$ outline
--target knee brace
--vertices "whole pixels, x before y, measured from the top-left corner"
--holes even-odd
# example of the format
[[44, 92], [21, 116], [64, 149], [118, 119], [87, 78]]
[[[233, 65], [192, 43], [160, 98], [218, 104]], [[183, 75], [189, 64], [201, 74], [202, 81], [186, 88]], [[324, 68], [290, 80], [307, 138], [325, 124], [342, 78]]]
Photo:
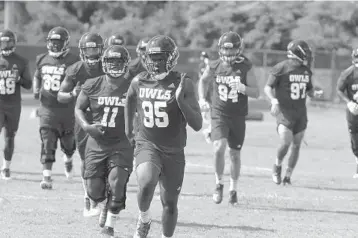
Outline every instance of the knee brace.
[[50, 162], [55, 162], [55, 154], [57, 147], [57, 142], [58, 136], [56, 130], [51, 128], [40, 128], [40, 135], [42, 143], [41, 144], [41, 162], [42, 164]]
[[109, 211], [110, 211], [114, 214], [119, 214], [121, 210], [124, 210], [126, 206], [125, 204], [126, 198], [125, 196], [121, 198], [121, 199], [114, 196], [110, 193], [109, 198], [108, 205]]
[[61, 149], [67, 156], [71, 157], [74, 153], [76, 149], [75, 137], [74, 134], [73, 130], [67, 130], [69, 131], [64, 131], [60, 138], [61, 145]]

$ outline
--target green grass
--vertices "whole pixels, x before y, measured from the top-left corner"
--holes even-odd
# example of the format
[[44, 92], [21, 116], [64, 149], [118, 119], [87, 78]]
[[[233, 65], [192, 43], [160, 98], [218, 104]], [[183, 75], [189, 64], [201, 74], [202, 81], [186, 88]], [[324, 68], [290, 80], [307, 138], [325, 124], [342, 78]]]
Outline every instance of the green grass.
[[[292, 178], [293, 187], [276, 186], [271, 180], [271, 168], [274, 161], [278, 139], [276, 134], [274, 121], [267, 113], [263, 122], [248, 121], [246, 141], [242, 153], [242, 173], [239, 183], [239, 205], [233, 208], [227, 204], [228, 194], [229, 166], [226, 166], [224, 202], [219, 205], [214, 204], [211, 198], [215, 180], [213, 174], [211, 145], [205, 143], [202, 134], [189, 130], [188, 137], [186, 174], [179, 205], [179, 219], [175, 237], [195, 238], [200, 237], [211, 238], [250, 237], [356, 237], [358, 230], [356, 222], [358, 217], [357, 180], [351, 179], [355, 168], [355, 161], [350, 151], [344, 111], [340, 109], [317, 109], [309, 108], [309, 126], [306, 137], [307, 145], [303, 145], [300, 159]], [[63, 174], [63, 164], [60, 151], [57, 157], [58, 161], [54, 166], [54, 188], [51, 192], [41, 190], [39, 184], [42, 177], [39, 159], [40, 147], [37, 119], [28, 119], [32, 107], [24, 107], [20, 128], [16, 140], [16, 150], [13, 160], [13, 180], [0, 182], [0, 238], [67, 238], [74, 237], [79, 238], [100, 237], [96, 218], [86, 219], [82, 217], [83, 191], [79, 173], [79, 157], [75, 159], [76, 176], [73, 182], [67, 182]], [[136, 224], [137, 213], [135, 176], [131, 175], [128, 189], [127, 209], [122, 212], [115, 228], [119, 237], [129, 237], [133, 234]], [[157, 192], [151, 210], [154, 219], [149, 237], [160, 237], [161, 232], [160, 219], [162, 210]]]

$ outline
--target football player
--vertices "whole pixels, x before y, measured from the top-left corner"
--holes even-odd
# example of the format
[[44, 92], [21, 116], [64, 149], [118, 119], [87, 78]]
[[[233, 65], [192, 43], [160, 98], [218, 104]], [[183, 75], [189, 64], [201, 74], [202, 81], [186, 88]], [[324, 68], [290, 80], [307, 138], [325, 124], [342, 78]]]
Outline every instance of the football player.
[[138, 42], [136, 49], [137, 57], [130, 62], [128, 74], [128, 78], [132, 79], [137, 75], [142, 72], [145, 72], [146, 70], [145, 65], [144, 67], [143, 62], [145, 55], [146, 46], [151, 38], [145, 37]]
[[[312, 60], [312, 52], [308, 44], [302, 40], [295, 40], [290, 42], [287, 48], [287, 53], [288, 59], [284, 60], [273, 67], [270, 74], [266, 85], [264, 89], [267, 96], [271, 102], [271, 113], [276, 117], [277, 123], [277, 130], [280, 140], [279, 147], [277, 153], [276, 161], [273, 167], [273, 171], [272, 178], [274, 182], [279, 185], [282, 181], [284, 185], [291, 184], [291, 176], [298, 160], [301, 143], [307, 127], [307, 114], [306, 101], [307, 95], [311, 97], [322, 95], [322, 91], [315, 91], [312, 84], [312, 73], [310, 69], [310, 63]], [[291, 145], [291, 153], [288, 160], [288, 166], [283, 182], [281, 179], [282, 162]]]
[[120, 45], [124, 46], [125, 45], [125, 41], [121, 34], [117, 33], [116, 33], [112, 35], [107, 39], [106, 39], [105, 43], [106, 47], [108, 47], [112, 45]]
[[36, 59], [36, 70], [34, 76], [33, 83], [34, 97], [40, 100], [40, 106], [38, 113], [40, 120], [41, 154], [41, 162], [43, 165], [43, 179], [41, 182], [41, 189], [52, 189], [52, 184], [51, 173], [53, 164], [55, 161], [55, 156], [58, 140], [60, 140], [61, 148], [64, 153], [65, 171], [65, 175], [69, 180], [72, 176], [72, 157], [76, 148], [74, 138], [74, 131], [73, 126], [75, 120], [73, 110], [73, 106], [67, 103], [61, 103], [57, 101], [57, 96], [61, 83], [65, 77], [67, 67], [78, 61], [78, 56], [71, 53], [69, 47], [70, 35], [67, 29], [60, 27], [55, 27], [48, 32], [47, 41], [47, 46], [48, 52], [38, 55]]
[[14, 141], [19, 125], [21, 110], [21, 88], [30, 89], [32, 85], [31, 75], [29, 71], [28, 60], [15, 53], [15, 51], [17, 40], [15, 33], [10, 30], [1, 30], [0, 33], [0, 132], [3, 127], [5, 129], [4, 134], [5, 142], [3, 163], [1, 169], [1, 175], [3, 179], [11, 179], [10, 166], [14, 150]]
[[[215, 167], [216, 187], [213, 196], [214, 202], [218, 204], [222, 202], [223, 196], [223, 176], [225, 164], [225, 152], [228, 145], [231, 162], [231, 172], [229, 194], [229, 203], [233, 205], [237, 204], [237, 184], [240, 173], [241, 163], [240, 152], [243, 146], [246, 130], [246, 122], [245, 118], [248, 113], [248, 97], [258, 98], [260, 93], [257, 81], [252, 69], [252, 63], [242, 54], [243, 48], [243, 41], [239, 34], [231, 31], [223, 34], [220, 38], [218, 44], [220, 58], [209, 63], [199, 81], [199, 103], [203, 111], [208, 110], [209, 104], [205, 98], [205, 90], [208, 84], [212, 82], [213, 86], [211, 108], [211, 139], [213, 142]], [[214, 77], [214, 82], [211, 81]]]
[[[114, 223], [121, 210], [125, 209], [127, 183], [132, 170], [133, 162], [133, 147], [127, 138], [124, 130], [125, 126], [124, 121], [124, 108], [127, 91], [131, 82], [123, 76], [127, 72], [130, 59], [129, 52], [123, 46], [113, 45], [106, 49], [103, 54], [102, 64], [105, 75], [94, 78], [88, 80], [82, 85], [82, 89], [77, 100], [75, 111], [77, 119], [84, 131], [90, 135], [87, 140], [85, 155], [85, 165], [84, 178], [86, 182], [87, 194], [94, 202], [101, 203], [106, 199], [106, 193], [108, 193], [108, 198], [105, 204], [100, 217], [100, 226], [103, 227], [102, 232], [107, 235], [113, 237], [114, 233]], [[93, 120], [88, 122], [86, 115], [89, 107]], [[107, 181], [109, 186], [108, 192], [106, 191]]]
[[358, 49], [354, 49], [352, 52], [352, 65], [343, 71], [340, 75], [337, 85], [337, 93], [347, 104], [346, 117], [351, 143], [351, 148], [355, 158], [357, 164], [356, 168], [356, 172], [353, 176], [353, 178], [358, 178]]
[[[81, 59], [74, 64], [67, 68], [66, 76], [61, 85], [58, 95], [58, 101], [62, 103], [70, 103], [75, 101], [80, 91], [82, 85], [87, 79], [100, 76], [104, 74], [102, 69], [101, 58], [104, 46], [102, 37], [96, 33], [85, 33], [81, 38], [79, 42], [80, 57]], [[88, 135], [76, 121], [75, 126], [75, 138], [77, 147], [81, 160], [81, 174], [83, 179], [84, 162], [85, 154], [84, 156], [86, 143]], [[96, 208], [96, 204], [92, 202], [85, 192], [84, 201], [85, 199], [85, 206], [82, 214], [86, 217], [98, 214], [99, 210], [94, 208]], [[92, 115], [90, 111], [87, 111], [86, 116], [87, 121], [91, 121]], [[82, 180], [85, 191], [86, 191], [84, 181]]]
[[127, 94], [125, 113], [126, 133], [130, 141], [134, 141], [133, 121], [136, 110], [140, 118], [139, 129], [136, 135], [136, 144], [135, 153], [137, 181], [139, 186], [137, 197], [139, 210], [140, 212], [134, 237], [146, 238], [151, 224], [150, 207], [158, 180], [160, 184], [160, 193], [163, 209], [162, 217], [163, 237], [172, 237], [176, 226], [178, 214], [177, 204], [183, 181], [185, 166], [184, 148], [187, 140], [186, 129], [186, 123], [196, 131], [200, 130], [202, 126], [202, 120], [198, 103], [196, 99], [193, 82], [185, 73], [180, 73], [172, 70], [176, 66], [179, 55], [175, 42], [168, 36], [159, 35], [154, 37], [148, 42], [143, 60], [147, 71], [141, 73], [133, 79]]

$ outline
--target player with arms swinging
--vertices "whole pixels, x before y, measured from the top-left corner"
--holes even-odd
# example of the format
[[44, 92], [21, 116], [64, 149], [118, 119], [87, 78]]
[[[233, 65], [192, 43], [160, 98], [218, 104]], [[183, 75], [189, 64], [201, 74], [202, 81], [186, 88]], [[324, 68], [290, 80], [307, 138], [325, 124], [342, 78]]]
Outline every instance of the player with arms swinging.
[[351, 144], [351, 149], [355, 157], [356, 164], [356, 172], [353, 176], [353, 178], [358, 178], [358, 49], [354, 49], [352, 52], [352, 65], [343, 71], [340, 76], [338, 80], [337, 87], [337, 93], [347, 104], [346, 117]]
[[134, 78], [128, 91], [125, 112], [126, 133], [131, 142], [134, 138], [133, 123], [135, 112], [137, 111], [141, 122], [136, 137], [136, 145], [135, 152], [137, 181], [139, 186], [137, 197], [140, 213], [134, 237], [143, 238], [147, 237], [150, 227], [151, 219], [149, 210], [157, 183], [160, 182], [160, 195], [163, 207], [162, 220], [163, 237], [172, 237], [176, 226], [178, 214], [177, 204], [183, 181], [185, 166], [184, 149], [187, 137], [186, 128], [187, 122], [196, 132], [202, 128], [202, 120], [199, 106], [196, 100], [193, 82], [183, 73], [172, 71], [176, 64], [179, 54], [175, 42], [167, 36], [158, 35], [154, 37], [148, 42], [144, 59], [147, 72], [142, 72]]
[[5, 129], [4, 133], [5, 143], [3, 154], [4, 154], [3, 162], [1, 170], [1, 177], [6, 180], [11, 179], [10, 166], [14, 150], [14, 141], [19, 125], [21, 110], [21, 88], [30, 89], [32, 85], [31, 77], [27, 60], [16, 53], [15, 50], [17, 41], [15, 33], [10, 30], [2, 30], [0, 33], [0, 105], [0, 132], [3, 128]]
[[240, 173], [241, 165], [240, 153], [243, 145], [246, 131], [246, 120], [245, 118], [248, 113], [248, 97], [259, 98], [259, 90], [256, 78], [253, 72], [251, 63], [246, 57], [242, 55], [243, 45], [243, 41], [239, 34], [231, 31], [223, 34], [220, 38], [218, 44], [220, 58], [209, 63], [199, 81], [199, 103], [203, 111], [208, 110], [209, 104], [205, 98], [205, 90], [208, 84], [212, 82], [212, 78], [214, 78], [211, 102], [211, 140], [213, 141], [215, 166], [216, 187], [213, 196], [214, 202], [218, 204], [222, 202], [223, 196], [223, 178], [225, 163], [225, 152], [228, 144], [230, 154], [231, 164], [231, 173], [229, 193], [229, 203], [233, 205], [237, 204], [237, 184]]
[[61, 148], [64, 153], [65, 169], [65, 176], [70, 179], [72, 176], [72, 157], [76, 148], [74, 137], [74, 131], [73, 127], [75, 119], [74, 117], [73, 108], [70, 104], [57, 102], [57, 96], [61, 83], [65, 77], [67, 67], [78, 61], [78, 57], [70, 52], [69, 45], [70, 35], [66, 28], [60, 27], [56, 27], [50, 30], [47, 39], [47, 45], [48, 53], [38, 55], [36, 59], [36, 70], [34, 75], [33, 84], [34, 95], [36, 99], [40, 98], [40, 106], [38, 113], [40, 120], [41, 154], [41, 162], [43, 165], [43, 178], [41, 185], [41, 189], [52, 189], [52, 184], [51, 173], [53, 164], [55, 161], [55, 156], [57, 148], [57, 143], [60, 139]]
[[[116, 218], [121, 210], [125, 209], [126, 193], [126, 188], [128, 180], [132, 170], [133, 160], [133, 147], [127, 138], [124, 130], [125, 126], [124, 119], [124, 108], [126, 96], [130, 81], [123, 76], [127, 72], [130, 59], [129, 51], [122, 46], [115, 45], [106, 49], [104, 53], [102, 62], [105, 75], [87, 80], [84, 84], [77, 100], [75, 112], [77, 119], [84, 131], [90, 135], [87, 140], [85, 155], [84, 177], [88, 196], [94, 201], [98, 203], [104, 202], [105, 204], [100, 217], [100, 226], [103, 227], [103, 233], [113, 237], [114, 233], [114, 223]], [[86, 114], [89, 107], [93, 118], [93, 122], [87, 121]], [[110, 188], [107, 190], [107, 180]], [[107, 192], [108, 198], [105, 202]]]
[[[312, 60], [312, 51], [306, 42], [302, 40], [295, 40], [290, 42], [287, 48], [287, 54], [288, 58], [274, 66], [270, 74], [264, 90], [272, 105], [271, 112], [276, 118], [277, 122], [277, 131], [280, 138], [280, 144], [277, 153], [276, 161], [273, 167], [273, 171], [272, 178], [275, 184], [280, 184], [282, 181], [284, 185], [291, 184], [291, 176], [298, 160], [301, 143], [304, 136], [308, 121], [307, 117], [306, 96], [322, 96], [322, 91], [314, 91], [312, 83], [312, 73], [310, 69], [310, 63]], [[289, 157], [287, 170], [283, 181], [281, 178], [282, 163], [284, 158], [287, 153], [291, 145], [291, 153]]]

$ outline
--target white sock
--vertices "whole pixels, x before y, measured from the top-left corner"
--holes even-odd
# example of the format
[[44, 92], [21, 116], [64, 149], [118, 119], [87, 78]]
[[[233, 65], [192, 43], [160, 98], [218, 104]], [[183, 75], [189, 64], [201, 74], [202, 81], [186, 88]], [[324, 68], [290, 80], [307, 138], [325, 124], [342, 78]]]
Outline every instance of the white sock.
[[3, 158], [3, 162], [2, 169], [6, 169], [10, 168], [11, 163], [12, 162], [4, 159]]
[[43, 170], [43, 176], [46, 177], [51, 177], [51, 172], [53, 171], [49, 170]]
[[358, 166], [358, 157], [355, 157], [355, 160]]
[[219, 174], [215, 173], [216, 184], [223, 184], [222, 177], [222, 175], [217, 175]]
[[164, 236], [166, 235], [162, 234], [162, 238], [171, 238], [173, 236], [168, 237], [170, 236]]
[[65, 155], [63, 157], [65, 163], [70, 162], [72, 162], [72, 157], [67, 157], [69, 156]]
[[238, 180], [233, 180], [235, 179], [230, 178], [230, 184], [229, 191], [236, 191], [237, 190], [237, 186]]
[[140, 216], [139, 214], [141, 220], [143, 223], [147, 223], [150, 222], [151, 219], [150, 214], [149, 208], [148, 210], [144, 212], [140, 212]]
[[82, 183], [85, 194], [85, 196], [83, 197], [88, 198], [87, 190], [86, 187], [86, 183], [84, 178], [80, 178], [82, 179]]
[[114, 214], [109, 211], [107, 213], [106, 223], [105, 221], [105, 226], [113, 228], [116, 220], [119, 216], [119, 214]]
[[282, 160], [279, 160], [277, 157], [276, 160], [275, 165], [277, 166], [281, 166], [282, 164]]

